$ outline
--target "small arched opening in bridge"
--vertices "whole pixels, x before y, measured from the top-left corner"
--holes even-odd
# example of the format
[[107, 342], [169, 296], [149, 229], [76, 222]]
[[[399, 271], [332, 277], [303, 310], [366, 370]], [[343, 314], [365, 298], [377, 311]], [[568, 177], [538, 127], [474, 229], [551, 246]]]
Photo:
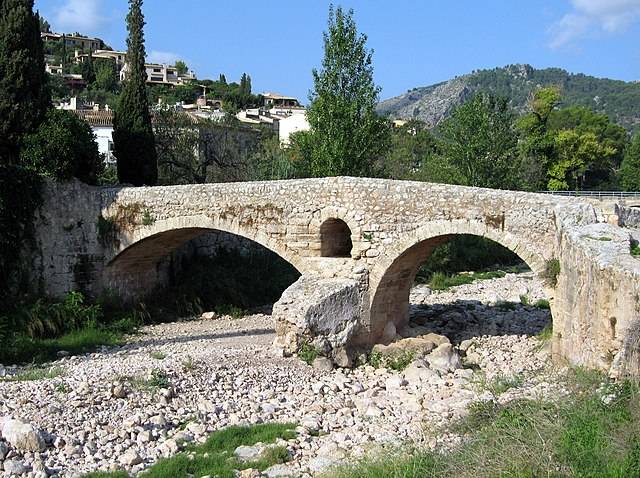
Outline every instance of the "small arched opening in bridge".
[[207, 311], [238, 314], [258, 309], [266, 311], [300, 275], [297, 269], [274, 250], [248, 237], [216, 229], [187, 227], [162, 231], [135, 242], [113, 258], [107, 267], [103, 286], [108, 290], [126, 301], [144, 302], [152, 312], [161, 311], [166, 318], [188, 316]]
[[321, 257], [351, 257], [352, 246], [351, 230], [345, 221], [335, 218], [330, 218], [323, 222], [320, 228], [321, 252]]
[[[433, 333], [446, 336], [455, 344], [473, 337], [492, 335], [536, 335], [551, 325], [551, 314], [542, 282], [537, 273], [541, 272], [538, 261], [510, 243], [508, 248], [496, 242], [479, 236], [467, 234], [451, 234], [432, 237], [413, 243], [388, 260], [383, 269], [372, 277], [373, 293], [370, 312], [370, 343], [389, 342], [389, 331], [396, 330], [400, 338], [413, 337]], [[512, 250], [527, 256], [527, 262]]]

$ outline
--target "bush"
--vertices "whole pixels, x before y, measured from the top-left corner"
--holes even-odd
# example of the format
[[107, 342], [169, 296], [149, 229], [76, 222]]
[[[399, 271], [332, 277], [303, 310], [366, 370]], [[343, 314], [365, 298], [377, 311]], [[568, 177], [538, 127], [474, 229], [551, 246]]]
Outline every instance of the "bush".
[[73, 113], [62, 110], [52, 109], [47, 112], [45, 121], [41, 124], [37, 131], [25, 137], [20, 157], [22, 164], [41, 175], [64, 180], [75, 177], [88, 184], [97, 184], [104, 167], [102, 156], [99, 152], [92, 130], [88, 124]]
[[558, 259], [551, 259], [546, 262], [545, 269], [542, 274], [542, 277], [547, 285], [555, 288], [557, 285], [557, 278], [561, 271], [560, 263]]

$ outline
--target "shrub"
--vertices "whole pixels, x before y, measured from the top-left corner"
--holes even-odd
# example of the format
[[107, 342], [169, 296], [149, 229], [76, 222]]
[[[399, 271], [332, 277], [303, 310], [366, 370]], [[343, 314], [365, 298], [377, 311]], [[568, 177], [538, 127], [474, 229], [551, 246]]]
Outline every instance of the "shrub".
[[546, 262], [544, 272], [542, 273], [542, 277], [547, 285], [551, 287], [557, 287], [557, 278], [561, 271], [560, 263], [558, 259], [551, 259]]
[[630, 242], [630, 254], [633, 256], [640, 256], [640, 244], [637, 240], [633, 239]]
[[304, 340], [300, 346], [297, 353], [298, 357], [305, 362], [310, 365], [312, 364], [315, 359], [319, 356], [318, 350], [310, 344]]
[[20, 159], [25, 166], [41, 175], [61, 179], [68, 179], [75, 177], [89, 184], [97, 184], [99, 177], [104, 169], [103, 158], [99, 151], [92, 130], [86, 122], [74, 114], [63, 110], [52, 109], [47, 112], [45, 121], [41, 124], [37, 131], [25, 137]]

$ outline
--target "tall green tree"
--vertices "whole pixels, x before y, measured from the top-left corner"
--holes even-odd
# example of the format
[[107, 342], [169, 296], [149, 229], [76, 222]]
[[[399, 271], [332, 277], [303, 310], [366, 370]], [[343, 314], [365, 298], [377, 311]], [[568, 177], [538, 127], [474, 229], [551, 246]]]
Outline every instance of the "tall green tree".
[[114, 116], [114, 150], [117, 160], [118, 179], [122, 183], [130, 183], [136, 186], [155, 184], [158, 176], [157, 165], [157, 158], [146, 87], [146, 80], [144, 34], [143, 29], [145, 23], [142, 11], [142, 0], [129, 0], [129, 12], [127, 16], [128, 37], [127, 42], [127, 74]]
[[81, 73], [83, 78], [86, 82], [89, 87], [96, 81], [96, 74], [94, 66], [93, 57], [90, 49], [88, 55], [87, 60], [82, 62], [81, 67]]
[[636, 133], [633, 138], [629, 147], [627, 147], [623, 161], [619, 172], [620, 178], [620, 183], [624, 191], [640, 191], [640, 133]]
[[313, 176], [337, 176], [341, 175], [364, 176], [375, 174], [378, 162], [383, 157], [389, 142], [389, 128], [385, 121], [376, 115], [375, 109], [381, 89], [374, 84], [372, 60], [373, 52], [366, 47], [367, 36], [358, 33], [351, 9], [346, 13], [339, 7], [335, 9], [331, 6], [329, 12], [328, 29], [324, 34], [324, 56], [321, 70], [312, 70], [314, 85], [309, 97], [310, 101], [308, 116], [310, 128], [304, 151], [311, 156], [306, 159], [309, 166], [309, 174]]
[[13, 163], [17, 161], [21, 140], [24, 135], [34, 131], [42, 121], [51, 104], [44, 63], [43, 48], [40, 32], [40, 20], [38, 15], [33, 12], [33, 0], [0, 0], [0, 156], [3, 162]]
[[506, 98], [479, 93], [471, 99], [455, 109], [449, 118], [440, 125], [441, 142], [439, 147], [442, 156], [456, 168], [465, 185], [503, 189], [518, 189], [519, 181], [516, 159], [517, 155], [517, 138], [514, 127], [514, 116]]
[[187, 64], [183, 61], [181, 60], [177, 60], [174, 65], [179, 75], [184, 75], [188, 72], [188, 68]]

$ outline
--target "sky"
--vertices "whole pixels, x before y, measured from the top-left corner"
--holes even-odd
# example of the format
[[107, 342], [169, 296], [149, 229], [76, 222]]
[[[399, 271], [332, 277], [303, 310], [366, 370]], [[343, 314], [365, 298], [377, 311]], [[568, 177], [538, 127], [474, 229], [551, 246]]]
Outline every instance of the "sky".
[[[368, 36], [367, 44], [373, 51], [375, 82], [382, 87], [381, 100], [395, 96], [415, 87], [429, 85], [476, 70], [526, 62], [537, 68], [560, 67], [572, 72], [629, 81], [640, 80], [640, 0], [336, 0], [333, 4], [353, 9], [358, 30]], [[326, 30], [329, 0], [147, 0], [143, 4], [148, 61], [170, 63], [182, 58], [199, 78], [217, 79], [224, 72], [228, 81], [238, 81], [244, 71], [252, 77], [253, 92], [271, 91], [296, 96], [305, 104], [312, 84], [311, 70], [320, 66], [323, 53], [322, 33]], [[35, 0], [35, 7], [51, 24], [54, 32], [77, 32], [101, 38], [114, 49], [126, 49], [127, 0]]]

